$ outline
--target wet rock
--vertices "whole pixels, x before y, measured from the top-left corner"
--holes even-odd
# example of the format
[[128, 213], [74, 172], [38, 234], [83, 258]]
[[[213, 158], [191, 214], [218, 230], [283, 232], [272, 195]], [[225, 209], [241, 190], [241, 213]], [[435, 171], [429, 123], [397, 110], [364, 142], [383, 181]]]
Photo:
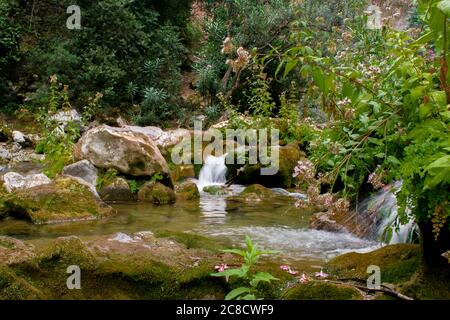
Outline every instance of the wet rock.
[[292, 143], [285, 146], [279, 147], [279, 170], [277, 174], [277, 179], [280, 179], [281, 187], [285, 188], [289, 188], [293, 186], [294, 179], [292, 176], [294, 169], [298, 162], [301, 158], [305, 157], [305, 153], [301, 151], [297, 143]]
[[247, 187], [238, 195], [233, 197], [229, 197], [228, 200], [232, 200], [246, 202], [253, 202], [270, 201], [274, 199], [282, 196], [259, 184], [255, 184]]
[[158, 182], [146, 182], [139, 190], [138, 195], [138, 199], [141, 201], [150, 202], [157, 205], [170, 204], [175, 203], [176, 199], [176, 195], [172, 189]]
[[91, 129], [79, 140], [74, 149], [74, 157], [79, 160], [84, 159], [88, 160], [97, 167], [106, 169], [113, 168], [124, 174], [134, 176], [151, 176], [157, 173], [161, 173], [167, 176], [169, 175], [169, 169], [166, 161], [161, 154], [157, 146], [149, 137], [142, 133], [137, 132], [124, 128], [115, 128], [104, 125]]
[[318, 230], [322, 230], [332, 232], [343, 232], [347, 231], [344, 226], [343, 226], [339, 224], [335, 221], [331, 219], [330, 218], [328, 213], [326, 212], [320, 212], [322, 213], [317, 213], [313, 215], [310, 219], [310, 228]]
[[49, 183], [25, 189], [19, 189], [3, 197], [3, 201], [0, 206], [0, 212], [13, 218], [30, 221], [37, 224], [84, 220], [89, 220], [98, 219], [113, 214], [113, 209], [98, 200], [87, 185], [84, 185], [74, 178], [66, 177], [60, 177]]
[[97, 181], [98, 171], [88, 160], [82, 160], [64, 167], [61, 173], [68, 176], [81, 178], [89, 184], [95, 186]]
[[200, 194], [196, 184], [192, 182], [186, 182], [175, 186], [175, 191], [177, 198], [184, 200], [195, 200], [200, 198]]
[[9, 172], [3, 175], [4, 185], [7, 191], [11, 192], [15, 190], [20, 190], [32, 188], [34, 187], [51, 183], [51, 179], [49, 179], [46, 175], [42, 174], [35, 174], [24, 176], [18, 173], [14, 172]]
[[129, 185], [125, 179], [119, 177], [115, 177], [111, 182], [102, 187], [99, 191], [99, 195], [102, 200], [107, 202], [111, 201], [112, 202], [116, 201], [118, 202], [125, 201], [123, 202], [130, 201], [135, 201], [135, 196], [130, 189]]

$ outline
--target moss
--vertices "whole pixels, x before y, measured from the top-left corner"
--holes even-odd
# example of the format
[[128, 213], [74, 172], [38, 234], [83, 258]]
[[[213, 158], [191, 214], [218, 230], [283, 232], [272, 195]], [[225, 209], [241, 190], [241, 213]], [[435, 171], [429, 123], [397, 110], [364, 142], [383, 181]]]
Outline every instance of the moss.
[[381, 281], [394, 284], [409, 280], [415, 272], [420, 269], [421, 259], [421, 250], [419, 245], [411, 244], [400, 244], [396, 245], [387, 246], [371, 252], [362, 254], [354, 252], [342, 255], [333, 259], [327, 263], [326, 268], [328, 272], [340, 278], [366, 281], [368, 276], [367, 267], [371, 265], [379, 266], [381, 270]]
[[197, 248], [204, 249], [212, 251], [217, 251], [221, 248], [216, 242], [206, 237], [195, 234], [190, 233], [173, 231], [164, 230], [162, 231], [156, 231], [155, 236], [159, 238], [168, 238], [177, 242], [185, 245], [187, 249]]
[[354, 288], [350, 286], [344, 285], [340, 285], [322, 281], [311, 281], [304, 284], [298, 284], [286, 290], [284, 294], [283, 298], [287, 300], [360, 300], [363, 298], [360, 292]]
[[195, 183], [189, 182], [187, 182], [176, 186], [175, 189], [177, 197], [183, 200], [196, 200], [200, 198], [200, 194], [198, 189]]
[[13, 140], [13, 137], [12, 132], [8, 127], [4, 126], [0, 126], [0, 142], [8, 142]]
[[108, 215], [112, 213], [112, 209], [99, 203], [87, 187], [70, 178], [58, 178], [52, 183], [24, 190], [18, 190], [4, 197], [3, 211], [15, 218], [31, 221], [35, 223], [46, 223], [54, 221], [59, 221], [91, 219], [99, 218]]
[[213, 186], [207, 186], [203, 188], [203, 191], [210, 194], [215, 195], [223, 195], [227, 194], [226, 187], [222, 186], [217, 186], [211, 185]]
[[33, 286], [25, 280], [17, 276], [14, 271], [7, 267], [0, 265], [0, 300], [30, 300], [41, 299], [45, 298], [44, 294], [38, 289]]
[[138, 193], [138, 199], [142, 201], [150, 202], [159, 205], [170, 204], [175, 203], [176, 197], [174, 191], [168, 187], [158, 182], [146, 182], [140, 189]]
[[298, 143], [292, 143], [285, 146], [279, 148], [279, 170], [276, 177], [280, 180], [281, 187], [289, 188], [293, 186], [294, 179], [292, 176], [295, 167], [300, 159], [306, 155], [300, 150]]

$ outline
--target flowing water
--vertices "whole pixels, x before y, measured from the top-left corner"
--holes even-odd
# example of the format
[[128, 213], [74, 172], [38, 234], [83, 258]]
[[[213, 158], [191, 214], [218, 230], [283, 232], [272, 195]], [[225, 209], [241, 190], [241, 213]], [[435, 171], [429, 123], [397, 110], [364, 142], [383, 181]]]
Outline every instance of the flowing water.
[[[318, 269], [325, 261], [340, 254], [351, 251], [366, 252], [382, 246], [376, 237], [359, 238], [348, 233], [334, 233], [309, 229], [310, 214], [303, 212], [287, 202], [237, 204], [230, 204], [225, 195], [212, 195], [201, 191], [200, 201], [180, 202], [173, 205], [160, 206], [144, 203], [121, 203], [112, 205], [117, 211], [117, 215], [102, 220], [48, 225], [34, 225], [21, 221], [3, 221], [0, 225], [0, 234], [35, 241], [42, 241], [42, 239], [51, 239], [61, 236], [75, 235], [88, 238], [100, 235], [123, 234], [129, 235], [141, 231], [155, 231], [162, 230], [191, 232], [212, 237], [225, 246], [241, 246], [244, 242], [244, 236], [248, 235], [261, 247], [280, 251], [279, 255], [274, 258], [278, 261], [300, 264], [305, 271]], [[200, 190], [206, 185], [225, 185], [226, 168], [223, 157], [209, 157], [201, 171], [199, 180], [195, 180]], [[387, 218], [378, 219], [374, 228], [379, 233], [392, 218], [396, 208], [395, 204], [387, 193], [375, 195], [370, 201], [379, 201], [383, 198], [382, 207], [389, 213]], [[273, 189], [273, 191], [296, 198], [304, 198], [304, 194], [292, 193], [282, 189]], [[233, 185], [228, 188], [229, 194], [237, 194], [243, 190], [243, 186]], [[396, 241], [402, 241], [403, 231], [395, 236]]]

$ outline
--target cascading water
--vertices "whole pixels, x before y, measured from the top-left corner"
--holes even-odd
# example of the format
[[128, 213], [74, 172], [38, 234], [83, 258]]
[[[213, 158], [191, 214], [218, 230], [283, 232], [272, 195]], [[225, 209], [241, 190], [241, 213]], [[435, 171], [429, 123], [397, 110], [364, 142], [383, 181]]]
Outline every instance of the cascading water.
[[225, 162], [226, 154], [221, 156], [217, 157], [210, 155], [206, 158], [205, 162], [200, 172], [198, 182], [198, 186], [201, 192], [204, 186], [215, 185], [224, 185], [226, 182], [226, 176], [227, 168]]
[[351, 227], [355, 233], [362, 237], [374, 240], [380, 240], [385, 243], [391, 244], [412, 242], [417, 231], [417, 227], [412, 216], [410, 214], [410, 210], [407, 210], [408, 219], [407, 223], [401, 224], [398, 220], [398, 208], [396, 194], [402, 186], [402, 181], [397, 181], [392, 185], [385, 187], [374, 195], [364, 200], [358, 204], [358, 208], [342, 223]]

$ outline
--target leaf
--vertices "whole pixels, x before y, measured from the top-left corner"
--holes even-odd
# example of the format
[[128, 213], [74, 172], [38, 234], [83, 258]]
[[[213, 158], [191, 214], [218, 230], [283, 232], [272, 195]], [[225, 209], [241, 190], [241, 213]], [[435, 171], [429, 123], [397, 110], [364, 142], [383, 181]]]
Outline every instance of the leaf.
[[216, 277], [229, 277], [236, 276], [239, 278], [241, 278], [245, 276], [248, 270], [242, 269], [244, 268], [241, 268], [237, 269], [231, 269], [216, 273], [212, 273], [211, 276]]
[[260, 282], [266, 282], [270, 283], [272, 281], [276, 281], [280, 279], [276, 278], [269, 273], [265, 272], [259, 272], [254, 275], [252, 281], [251, 279], [250, 284], [252, 287], [256, 287], [259, 283]]
[[286, 65], [284, 74], [284, 78], [296, 67], [297, 63], [297, 61], [295, 60], [290, 60]]
[[238, 249], [226, 249], [222, 250], [222, 252], [234, 254], [239, 255], [243, 257], [245, 256], [246, 252], [242, 250]]
[[227, 294], [225, 298], [225, 300], [231, 300], [236, 298], [241, 295], [245, 293], [249, 293], [250, 292], [250, 288], [244, 287], [240, 287], [235, 289], [234, 289]]
[[444, 1], [440, 1], [437, 5], [437, 8], [443, 13], [447, 16], [450, 16], [450, 0], [442, 0]]
[[438, 159], [426, 167], [426, 170], [429, 171], [432, 169], [437, 168], [450, 168], [450, 155], [446, 155]]

